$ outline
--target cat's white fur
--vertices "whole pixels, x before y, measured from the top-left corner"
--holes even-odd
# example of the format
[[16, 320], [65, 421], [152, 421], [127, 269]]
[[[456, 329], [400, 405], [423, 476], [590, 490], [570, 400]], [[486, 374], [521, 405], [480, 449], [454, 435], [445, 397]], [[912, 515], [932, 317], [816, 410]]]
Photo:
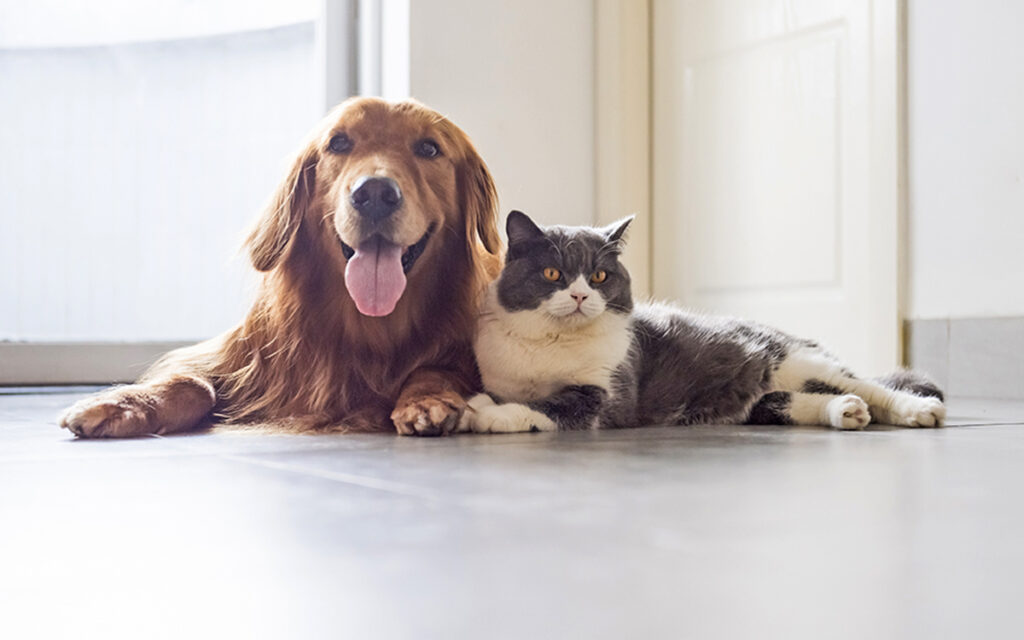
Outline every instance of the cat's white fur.
[[[509, 312], [498, 303], [496, 285], [492, 284], [486, 296], [475, 342], [475, 348], [485, 389], [507, 402], [526, 402], [543, 400], [567, 385], [593, 385], [609, 389], [613, 372], [625, 359], [631, 344], [630, 317], [625, 313], [605, 313], [605, 301], [580, 277], [566, 289], [557, 292], [537, 309]], [[571, 317], [578, 307], [582, 316], [577, 324]], [[571, 297], [573, 293], [588, 296], [580, 303]]]
[[[803, 348], [790, 353], [781, 363], [773, 378], [773, 388], [778, 390], [799, 389], [806, 380], [813, 378], [837, 387], [865, 402], [870, 411], [869, 420], [873, 417], [877, 422], [908, 427], [930, 427], [941, 426], [945, 420], [947, 411], [943, 402], [937, 398], [920, 396], [900, 391], [894, 391], [871, 381], [852, 378], [844, 375], [841, 365], [822, 351], [808, 348]], [[829, 420], [821, 422], [839, 428], [858, 428], [867, 424], [851, 427], [845, 425], [851, 421], [843, 419], [843, 412], [837, 409], [827, 413]], [[831, 399], [844, 396], [819, 395], [808, 402], [824, 398]], [[797, 398], [794, 397], [794, 411]]]
[[840, 429], [862, 429], [870, 423], [871, 417], [868, 405], [856, 395], [833, 395], [791, 392], [791, 403], [789, 407], [789, 415], [796, 424], [813, 425], [828, 425]]
[[473, 431], [477, 433], [509, 433], [535, 431], [557, 431], [557, 424], [545, 415], [523, 404], [517, 403], [496, 404], [489, 395], [481, 393], [470, 399], [460, 421], [458, 431]]

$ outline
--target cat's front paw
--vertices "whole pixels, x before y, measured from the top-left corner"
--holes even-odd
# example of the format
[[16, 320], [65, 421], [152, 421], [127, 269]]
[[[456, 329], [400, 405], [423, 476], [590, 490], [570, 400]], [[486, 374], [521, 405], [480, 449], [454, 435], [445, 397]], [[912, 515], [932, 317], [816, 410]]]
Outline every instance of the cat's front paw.
[[486, 393], [478, 393], [466, 401], [466, 408], [461, 417], [455, 431], [458, 433], [475, 432], [474, 425], [479, 412], [488, 407], [496, 406], [494, 400]]
[[899, 399], [892, 410], [893, 421], [896, 425], [911, 427], [942, 427], [946, 417], [946, 408], [942, 401], [931, 397], [926, 398], [908, 395]]
[[478, 396], [470, 400], [465, 422], [468, 429], [476, 433], [510, 433], [540, 431], [557, 431], [557, 425], [545, 415], [525, 405], [516, 403], [496, 404], [486, 394], [480, 394], [486, 396], [486, 401]]
[[855, 395], [843, 395], [832, 399], [827, 406], [828, 415], [831, 426], [838, 429], [862, 429], [870, 423], [871, 417], [868, 405], [864, 400]]

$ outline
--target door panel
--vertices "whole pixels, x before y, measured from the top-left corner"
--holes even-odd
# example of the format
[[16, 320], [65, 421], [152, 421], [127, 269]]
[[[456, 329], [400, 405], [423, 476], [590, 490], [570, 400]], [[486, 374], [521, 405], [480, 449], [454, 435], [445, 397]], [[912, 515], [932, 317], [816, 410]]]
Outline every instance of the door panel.
[[899, 151], [895, 136], [879, 149], [877, 133], [899, 118], [895, 92], [876, 91], [876, 84], [896, 76], [877, 73], [872, 58], [872, 3], [855, 1], [703, 0], [684, 2], [665, 0], [653, 4], [653, 121], [654, 293], [701, 309], [756, 319], [801, 335], [818, 338], [857, 368], [869, 372], [892, 368], [898, 363], [897, 246], [898, 192], [879, 208], [871, 196], [876, 184], [899, 180], [897, 163], [873, 163], [871, 155]]

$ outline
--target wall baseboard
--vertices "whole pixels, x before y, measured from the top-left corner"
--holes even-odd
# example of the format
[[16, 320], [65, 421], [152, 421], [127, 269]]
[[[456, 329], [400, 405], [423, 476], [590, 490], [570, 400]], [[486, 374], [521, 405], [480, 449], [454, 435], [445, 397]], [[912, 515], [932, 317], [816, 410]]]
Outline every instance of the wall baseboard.
[[1017, 399], [1024, 400], [1024, 317], [1001, 317], [996, 318], [928, 319], [906, 321], [906, 362], [912, 367], [931, 375], [950, 396], [961, 397]]
[[75, 384], [104, 384], [133, 381], [164, 353], [195, 342], [148, 342], [126, 343], [85, 342], [49, 343], [15, 342], [0, 342], [0, 385]]
[[[909, 320], [905, 322], [907, 350], [905, 360], [909, 366], [929, 374], [950, 396], [988, 398], [1024, 399], [1024, 317], [999, 318], [929, 319]], [[26, 342], [0, 342], [0, 385], [87, 384], [105, 384], [133, 381], [165, 352], [195, 343], [166, 341], [129, 343], [97, 342], [38, 343]]]

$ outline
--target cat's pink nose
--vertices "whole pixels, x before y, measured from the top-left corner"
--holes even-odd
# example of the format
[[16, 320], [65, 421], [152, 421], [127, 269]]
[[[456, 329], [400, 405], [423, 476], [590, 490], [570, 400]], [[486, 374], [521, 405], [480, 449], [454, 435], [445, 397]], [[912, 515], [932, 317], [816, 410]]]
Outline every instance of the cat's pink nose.
[[577, 293], [570, 293], [570, 296], [576, 301], [578, 306], [582, 305], [583, 301], [584, 301], [589, 297], [587, 294]]

